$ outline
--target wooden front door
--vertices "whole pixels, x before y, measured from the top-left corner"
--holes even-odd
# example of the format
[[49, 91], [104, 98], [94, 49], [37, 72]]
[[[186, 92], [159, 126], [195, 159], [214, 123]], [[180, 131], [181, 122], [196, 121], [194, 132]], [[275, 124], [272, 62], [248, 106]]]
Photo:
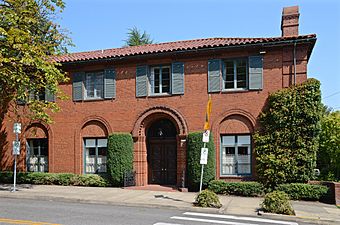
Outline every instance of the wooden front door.
[[149, 152], [148, 156], [149, 172], [149, 183], [151, 184], [172, 185], [176, 185], [177, 171], [177, 157], [176, 140], [152, 140], [152, 138], [149, 142]]

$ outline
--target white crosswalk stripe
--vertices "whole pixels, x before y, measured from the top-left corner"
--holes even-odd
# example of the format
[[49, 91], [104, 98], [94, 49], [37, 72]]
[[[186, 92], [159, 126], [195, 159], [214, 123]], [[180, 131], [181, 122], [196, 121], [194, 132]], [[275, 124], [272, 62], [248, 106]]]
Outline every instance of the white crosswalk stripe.
[[[298, 223], [294, 222], [275, 220], [262, 218], [252, 217], [237, 216], [221, 214], [200, 213], [194, 212], [185, 212], [180, 216], [174, 216], [170, 217], [170, 219], [179, 221], [183, 221], [183, 223], [187, 224], [191, 221], [196, 223], [193, 224], [199, 224], [196, 222], [202, 223], [217, 224], [240, 225], [260, 225], [264, 224], [287, 225], [298, 225]], [[182, 225], [177, 223], [157, 222], [159, 223], [152, 224], [155, 225]]]
[[233, 216], [229, 215], [213, 214], [201, 213], [189, 212], [185, 212], [184, 215], [195, 216], [207, 217], [216, 218], [230, 219], [239, 220], [243, 220], [257, 222], [261, 222], [278, 224], [287, 225], [298, 225], [298, 223], [294, 222], [282, 221], [276, 220], [266, 219], [251, 217]]

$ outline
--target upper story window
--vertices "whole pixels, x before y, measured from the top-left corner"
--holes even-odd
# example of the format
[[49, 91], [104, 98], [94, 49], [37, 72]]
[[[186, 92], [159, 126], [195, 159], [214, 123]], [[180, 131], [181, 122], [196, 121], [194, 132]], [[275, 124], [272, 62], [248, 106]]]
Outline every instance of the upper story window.
[[229, 90], [232, 89], [246, 89], [247, 87], [247, 59], [237, 59], [233, 60], [225, 60], [224, 63], [223, 76], [223, 80], [224, 84], [223, 89]]
[[171, 88], [170, 82], [171, 82], [170, 76], [171, 76], [170, 70], [170, 66], [154, 66], [156, 67], [151, 67], [151, 77], [150, 81], [151, 85], [150, 86], [151, 90], [150, 90], [152, 94], [163, 94], [165, 93], [170, 94]]
[[116, 86], [115, 73], [114, 69], [106, 69], [102, 71], [92, 72], [77, 72], [72, 74], [73, 101], [91, 100], [106, 99], [110, 99], [115, 98], [116, 90]]
[[104, 72], [102, 71], [98, 72], [88, 73], [85, 74], [85, 84], [84, 82], [85, 94], [84, 99], [100, 99], [104, 97], [103, 95], [104, 85]]
[[228, 90], [263, 90], [263, 58], [260, 54], [259, 56], [249, 56], [248, 58], [230, 59], [223, 60], [219, 59], [213, 59], [208, 61], [208, 92], [218, 92]]
[[136, 71], [136, 97], [142, 97], [155, 95], [172, 94], [184, 94], [184, 63], [179, 62], [175, 62], [170, 65], [146, 66], [148, 65], [137, 66]]

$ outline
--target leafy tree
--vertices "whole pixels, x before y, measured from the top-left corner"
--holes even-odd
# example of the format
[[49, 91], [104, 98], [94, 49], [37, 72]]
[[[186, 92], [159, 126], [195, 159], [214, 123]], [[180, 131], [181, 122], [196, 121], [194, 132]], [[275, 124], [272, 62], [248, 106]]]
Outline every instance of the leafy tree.
[[[63, 95], [58, 88], [58, 84], [67, 81], [65, 74], [60, 69], [58, 64], [51, 59], [52, 55], [60, 54], [66, 52], [66, 48], [71, 42], [64, 31], [54, 21], [56, 17], [64, 8], [64, 4], [62, 0], [0, 0], [0, 89], [0, 126], [5, 114], [14, 120], [28, 125], [31, 121], [37, 121], [52, 122], [48, 112], [55, 112], [59, 109], [56, 103], [38, 100], [37, 96], [46, 90], [51, 94], [57, 95], [62, 98]], [[18, 103], [27, 102], [23, 105]]]
[[138, 29], [135, 27], [131, 28], [130, 27], [128, 34], [127, 32], [128, 37], [125, 41], [126, 46], [136, 46], [148, 44], [152, 44], [153, 42], [152, 38], [151, 40], [149, 33], [148, 35], [145, 31], [143, 33]]
[[340, 180], [340, 111], [334, 111], [336, 112], [331, 112], [327, 114], [322, 118], [321, 123], [321, 130], [319, 144], [318, 159], [317, 164], [321, 171], [321, 178], [328, 180]]
[[313, 170], [316, 165], [316, 154], [318, 146], [318, 137], [320, 130], [321, 109], [322, 109], [321, 101], [320, 82], [314, 79], [309, 79], [302, 84], [281, 90], [274, 93], [269, 96], [267, 106], [262, 113], [259, 118], [261, 130], [257, 132], [254, 136], [257, 165], [257, 172], [259, 180], [267, 187], [273, 188], [279, 184], [284, 183], [305, 182], [313, 178]]

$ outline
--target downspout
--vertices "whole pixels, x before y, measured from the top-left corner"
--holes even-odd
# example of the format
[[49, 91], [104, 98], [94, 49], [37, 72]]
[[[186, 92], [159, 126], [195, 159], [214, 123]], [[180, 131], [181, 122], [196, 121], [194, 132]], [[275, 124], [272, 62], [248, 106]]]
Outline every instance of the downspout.
[[294, 70], [294, 85], [296, 85], [296, 41], [294, 41], [293, 56]]

